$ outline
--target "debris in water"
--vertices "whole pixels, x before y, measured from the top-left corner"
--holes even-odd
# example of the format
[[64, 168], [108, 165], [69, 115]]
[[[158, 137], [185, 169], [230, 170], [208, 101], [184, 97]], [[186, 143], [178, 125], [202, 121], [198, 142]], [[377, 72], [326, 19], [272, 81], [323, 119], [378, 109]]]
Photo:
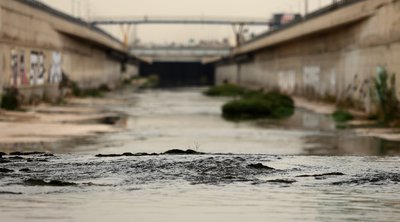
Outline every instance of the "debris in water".
[[296, 180], [284, 179], [276, 179], [274, 180], [268, 180], [265, 182], [272, 183], [278, 183], [291, 184], [297, 182]]
[[299, 175], [295, 177], [311, 177], [318, 178], [328, 176], [342, 176], [346, 174], [339, 172], [330, 172], [332, 173], [317, 174], [313, 174], [309, 175], [305, 174], [306, 175]]
[[48, 182], [45, 181], [40, 179], [29, 179], [24, 181], [24, 184], [30, 186], [74, 186], [78, 185], [76, 183], [60, 181], [58, 180], [52, 180]]

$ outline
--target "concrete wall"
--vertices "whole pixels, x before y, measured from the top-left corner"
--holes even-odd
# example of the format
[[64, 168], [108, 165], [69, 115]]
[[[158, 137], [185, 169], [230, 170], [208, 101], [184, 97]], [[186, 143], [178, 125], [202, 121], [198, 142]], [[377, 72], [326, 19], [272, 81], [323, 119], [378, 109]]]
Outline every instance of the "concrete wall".
[[[267, 36], [235, 50], [236, 55], [248, 54], [253, 56], [253, 61], [241, 64], [235, 63], [217, 65], [217, 82], [221, 83], [225, 79], [237, 79], [240, 75], [240, 84], [255, 88], [279, 89], [290, 94], [300, 95], [312, 99], [335, 99], [339, 101], [352, 100], [354, 106], [370, 111], [372, 104], [370, 90], [373, 84], [372, 79], [375, 75], [377, 66], [384, 66], [391, 72], [400, 75], [400, 0], [367, 0], [304, 22]], [[397, 88], [400, 88], [400, 78], [397, 78]], [[400, 98], [400, 89], [397, 93]]]
[[0, 0], [0, 79], [2, 88], [17, 87], [24, 96], [26, 103], [44, 98], [55, 99], [59, 94], [58, 86], [62, 78], [61, 74], [63, 73], [83, 87], [89, 88], [98, 86], [102, 84], [115, 85], [121, 78], [137, 74], [137, 69], [133, 64], [122, 70], [123, 60], [111, 55], [116, 53], [122, 55], [126, 54], [122, 44], [98, 30], [92, 28], [81, 23], [72, 21], [52, 14], [47, 11], [16, 0]]

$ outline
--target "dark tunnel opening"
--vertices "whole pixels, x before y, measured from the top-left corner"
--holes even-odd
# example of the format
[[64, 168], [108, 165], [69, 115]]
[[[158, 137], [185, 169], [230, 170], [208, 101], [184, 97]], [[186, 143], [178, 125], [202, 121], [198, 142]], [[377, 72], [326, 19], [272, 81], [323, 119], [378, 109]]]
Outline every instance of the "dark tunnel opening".
[[215, 67], [213, 64], [203, 64], [200, 62], [155, 62], [150, 64], [148, 63], [141, 63], [139, 68], [139, 72], [141, 76], [146, 77], [152, 75], [157, 75], [159, 78], [159, 87], [167, 88], [168, 87], [178, 87], [201, 86], [214, 85]]

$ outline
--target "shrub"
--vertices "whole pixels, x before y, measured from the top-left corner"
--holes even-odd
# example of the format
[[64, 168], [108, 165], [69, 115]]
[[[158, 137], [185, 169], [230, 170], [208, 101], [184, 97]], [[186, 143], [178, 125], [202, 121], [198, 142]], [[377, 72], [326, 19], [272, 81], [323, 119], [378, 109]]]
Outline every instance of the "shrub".
[[395, 74], [389, 75], [387, 71], [384, 67], [378, 67], [376, 73], [377, 74], [374, 80], [374, 91], [373, 95], [375, 99], [379, 106], [378, 116], [380, 121], [386, 123], [392, 120], [395, 116], [398, 110], [398, 102], [396, 97], [395, 78]]
[[6, 90], [5, 91], [1, 96], [1, 100], [0, 98], [1, 104], [0, 102], [1, 108], [8, 110], [18, 110], [20, 107], [19, 94], [17, 89], [15, 88], [10, 88]]
[[354, 119], [353, 115], [351, 113], [345, 110], [338, 110], [336, 111], [332, 114], [332, 118], [337, 122], [341, 123], [346, 122]]
[[222, 110], [224, 118], [234, 120], [266, 118], [278, 119], [283, 118], [290, 117], [294, 112], [294, 103], [292, 99], [288, 96], [275, 92], [264, 94], [259, 92], [257, 93], [248, 94], [240, 99], [229, 102], [223, 106]]

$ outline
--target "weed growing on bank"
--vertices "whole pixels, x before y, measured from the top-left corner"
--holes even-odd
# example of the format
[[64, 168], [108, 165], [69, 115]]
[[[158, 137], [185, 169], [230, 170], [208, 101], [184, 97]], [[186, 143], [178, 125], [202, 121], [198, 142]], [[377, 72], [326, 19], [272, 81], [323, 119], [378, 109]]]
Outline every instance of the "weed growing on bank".
[[378, 106], [378, 111], [377, 115], [380, 122], [384, 123], [388, 123], [396, 118], [399, 110], [398, 105], [398, 101], [396, 95], [396, 83], [395, 74], [390, 75], [384, 67], [378, 67], [376, 72], [376, 76], [374, 79], [373, 99], [377, 102]]

